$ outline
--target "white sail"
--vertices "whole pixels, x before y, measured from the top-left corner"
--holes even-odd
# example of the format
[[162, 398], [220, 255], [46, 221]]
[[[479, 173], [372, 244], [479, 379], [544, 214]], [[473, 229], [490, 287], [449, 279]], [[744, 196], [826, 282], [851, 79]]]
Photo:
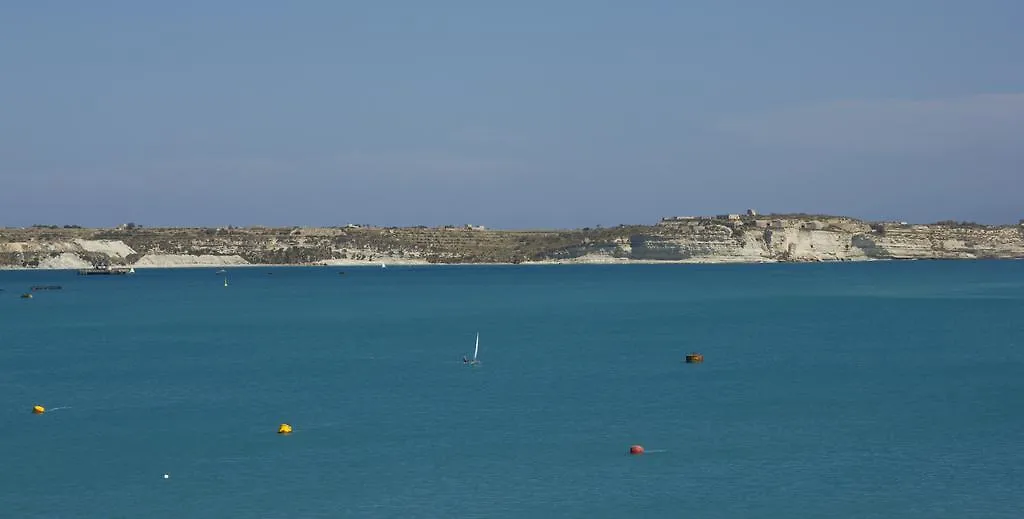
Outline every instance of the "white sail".
[[474, 361], [477, 360], [478, 353], [479, 349], [479, 333], [477, 333], [476, 338], [476, 343], [473, 358]]

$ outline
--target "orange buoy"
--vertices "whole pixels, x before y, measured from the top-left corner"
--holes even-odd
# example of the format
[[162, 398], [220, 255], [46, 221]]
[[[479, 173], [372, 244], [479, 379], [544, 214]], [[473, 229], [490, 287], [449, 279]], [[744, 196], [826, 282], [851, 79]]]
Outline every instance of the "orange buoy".
[[643, 446], [639, 445], [632, 445], [629, 450], [630, 455], [640, 455], [644, 453], [644, 449]]
[[45, 409], [43, 406], [39, 405], [34, 405], [32, 410], [34, 414], [41, 414], [45, 413]]
[[704, 359], [702, 354], [698, 353], [691, 353], [686, 355], [685, 360], [686, 363], [702, 363]]

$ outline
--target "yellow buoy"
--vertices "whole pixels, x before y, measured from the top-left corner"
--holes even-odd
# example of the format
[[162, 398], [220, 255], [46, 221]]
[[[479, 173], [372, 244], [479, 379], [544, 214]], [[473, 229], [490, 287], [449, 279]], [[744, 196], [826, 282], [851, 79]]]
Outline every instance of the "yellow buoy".
[[33, 413], [36, 414], [42, 414], [45, 412], [45, 408], [43, 406], [39, 405], [34, 405], [33, 408]]
[[279, 427], [278, 434], [286, 434], [290, 433], [294, 430], [293, 429], [291, 425], [284, 423], [286, 424], [281, 424]]

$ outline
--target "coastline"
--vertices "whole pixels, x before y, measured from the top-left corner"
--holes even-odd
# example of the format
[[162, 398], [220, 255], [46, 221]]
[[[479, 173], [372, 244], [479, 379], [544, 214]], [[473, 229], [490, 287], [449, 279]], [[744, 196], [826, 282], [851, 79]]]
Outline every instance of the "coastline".
[[[705, 259], [689, 260], [634, 260], [612, 261], [540, 261], [515, 263], [505, 262], [478, 262], [438, 263], [409, 261], [401, 262], [383, 262], [389, 267], [478, 267], [497, 266], [520, 267], [569, 266], [588, 266], [665, 265], [690, 266], [705, 265], [771, 265], [794, 264], [856, 264], [882, 262], [908, 262], [931, 261], [956, 262], [997, 261], [1024, 261], [1024, 258], [859, 258], [857, 259], [810, 261], [783, 261], [766, 259], [762, 261], [712, 260]], [[320, 262], [311, 263], [237, 264], [180, 264], [150, 265], [133, 267], [135, 271], [156, 270], [221, 269], [226, 271], [233, 269], [276, 268], [315, 268], [352, 267], [369, 269], [373, 268], [380, 269], [381, 262], [354, 262], [325, 264]], [[74, 272], [82, 269], [74, 268], [0, 266], [0, 272], [8, 271], [61, 272]]]
[[[827, 264], [876, 262], [881, 261], [918, 261], [918, 258], [863, 258], [839, 260], [805, 261], [785, 261], [766, 259], [759, 261], [751, 261], [726, 258], [698, 258], [683, 260], [635, 260], [631, 259], [617, 260], [550, 260], [513, 263], [509, 262], [453, 262], [449, 263], [418, 261], [373, 261], [339, 260], [332, 262], [292, 263], [269, 263], [223, 264], [219, 263], [195, 264], [168, 263], [164, 264], [123, 265], [134, 268], [135, 271], [177, 269], [221, 269], [225, 270], [263, 268], [329, 268], [338, 267], [379, 268], [382, 263], [389, 267], [458, 267], [491, 266], [526, 267], [539, 266], [610, 265], [742, 265], [823, 263]], [[0, 266], [0, 271], [79, 271], [80, 267], [44, 267]], [[965, 258], [960, 260], [983, 260], [987, 258]]]
[[896, 260], [979, 259], [1024, 259], [1024, 225], [982, 226], [977, 224], [950, 222], [932, 224], [870, 223], [844, 217], [801, 215], [742, 216], [724, 215], [715, 218], [665, 217], [658, 224], [542, 231], [516, 231], [454, 228], [382, 228], [364, 227], [310, 228], [147, 228], [117, 229], [5, 228], [0, 231], [0, 270], [72, 270], [107, 265], [136, 268], [209, 268], [303, 266], [346, 267], [460, 265], [581, 265], [821, 263]]

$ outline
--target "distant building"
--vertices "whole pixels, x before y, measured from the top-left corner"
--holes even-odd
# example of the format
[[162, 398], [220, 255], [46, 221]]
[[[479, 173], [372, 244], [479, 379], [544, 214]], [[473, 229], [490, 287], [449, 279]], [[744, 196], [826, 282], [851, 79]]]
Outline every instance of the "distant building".
[[758, 214], [756, 210], [754, 209], [748, 209], [746, 212], [747, 216], [754, 217], [756, 217]]
[[470, 224], [466, 224], [466, 229], [473, 230], [482, 231], [486, 229], [485, 226], [481, 225], [477, 225], [475, 226]]
[[721, 220], [740, 220], [741, 218], [739, 214], [723, 214], [721, 215], [716, 215], [716, 219]]

